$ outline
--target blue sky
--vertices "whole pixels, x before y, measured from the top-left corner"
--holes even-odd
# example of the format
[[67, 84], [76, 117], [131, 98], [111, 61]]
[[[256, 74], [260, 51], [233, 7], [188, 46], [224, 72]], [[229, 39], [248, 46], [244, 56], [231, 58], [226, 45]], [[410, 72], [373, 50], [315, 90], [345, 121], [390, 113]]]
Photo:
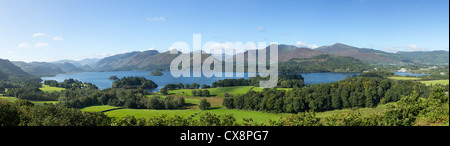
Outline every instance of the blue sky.
[[370, 48], [392, 52], [401, 51], [415, 51], [448, 50], [449, 46], [449, 0], [443, 0], [157, 0], [4, 0], [0, 0], [0, 58], [16, 61], [54, 61], [62, 59], [71, 59], [78, 60], [86, 58], [98, 58], [120, 53], [153, 49], [165, 52], [174, 42], [183, 41], [192, 44], [192, 34], [197, 33], [202, 35], [202, 43], [213, 41], [222, 43], [229, 42], [277, 42], [284, 44], [314, 47], [342, 43], [358, 47]]

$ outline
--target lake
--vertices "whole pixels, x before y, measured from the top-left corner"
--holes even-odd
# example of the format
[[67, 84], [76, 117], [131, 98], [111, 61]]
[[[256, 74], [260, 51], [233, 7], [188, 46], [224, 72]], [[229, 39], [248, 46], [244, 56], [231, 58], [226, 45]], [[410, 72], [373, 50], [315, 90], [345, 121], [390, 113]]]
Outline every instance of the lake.
[[405, 76], [413, 76], [417, 77], [427, 75], [431, 75], [429, 74], [417, 74], [406, 72], [395, 72], [393, 73], [398, 75]]
[[[208, 78], [204, 77], [176, 78], [172, 76], [170, 72], [165, 71], [163, 76], [150, 76], [151, 71], [118, 71], [116, 72], [90, 72], [71, 74], [60, 74], [53, 77], [42, 77], [42, 80], [55, 80], [59, 82], [63, 82], [66, 79], [72, 78], [80, 81], [85, 82], [93, 83], [101, 89], [111, 88], [113, 81], [108, 79], [111, 76], [116, 76], [119, 78], [134, 76], [139, 77], [144, 77], [153, 81], [158, 85], [158, 88], [151, 90], [154, 91], [158, 91], [162, 88], [167, 84], [176, 84], [180, 83], [187, 84], [197, 83], [210, 85], [214, 82], [220, 80], [227, 79], [231, 79], [230, 77], [226, 78], [227, 77], [216, 78], [218, 77]], [[301, 74], [305, 79], [305, 83], [310, 84], [329, 83], [339, 81], [353, 75], [357, 75], [360, 73], [305, 73]], [[246, 72], [244, 78], [248, 78], [248, 74]]]

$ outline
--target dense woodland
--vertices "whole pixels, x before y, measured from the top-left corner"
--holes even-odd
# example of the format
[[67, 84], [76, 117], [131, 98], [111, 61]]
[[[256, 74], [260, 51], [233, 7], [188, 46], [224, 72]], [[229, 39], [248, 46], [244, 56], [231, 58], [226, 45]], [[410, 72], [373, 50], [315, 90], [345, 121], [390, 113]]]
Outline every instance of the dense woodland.
[[[185, 84], [179, 83], [177, 84], [167, 84], [162, 88], [160, 89], [160, 93], [164, 95], [168, 95], [169, 94], [169, 90], [189, 89], [207, 89], [212, 87], [209, 85], [204, 84], [200, 86], [200, 84], [199, 83]], [[193, 96], [198, 96], [209, 97], [210, 95], [209, 91], [207, 90], [196, 90], [192, 92], [197, 94]]]
[[[270, 76], [268, 77], [263, 78], [263, 77], [258, 76], [248, 79], [227, 79], [216, 81], [212, 84], [212, 88], [221, 87], [244, 86], [252, 86], [259, 87], [260, 80], [261, 81], [268, 80]], [[299, 74], [281, 74], [283, 75], [279, 75], [278, 80], [277, 86], [275, 87], [282, 88], [300, 88], [305, 86], [304, 82], [304, 78]]]
[[68, 89], [74, 88], [75, 89], [97, 89], [99, 88], [95, 85], [91, 83], [84, 83], [80, 81], [73, 79], [67, 79], [63, 81], [65, 82], [60, 83], [54, 80], [48, 80], [44, 81], [44, 85], [48, 85], [52, 87], [58, 87]]
[[146, 97], [150, 94], [148, 91], [141, 89], [111, 89], [99, 90], [69, 90], [61, 91], [59, 100], [61, 104], [67, 107], [77, 108], [81, 108], [96, 105], [108, 105], [127, 108], [138, 109], [178, 109], [182, 108], [185, 104], [184, 98], [176, 96], [168, 96], [164, 98], [157, 96]]
[[100, 113], [81, 112], [80, 110], [66, 107], [61, 105], [51, 105], [35, 106], [30, 102], [26, 100], [19, 100], [9, 102], [0, 98], [0, 126], [413, 126], [448, 125], [449, 119], [449, 96], [445, 93], [445, 89], [441, 87], [435, 87], [428, 98], [422, 100], [417, 93], [408, 96], [404, 96], [394, 105], [389, 106], [386, 112], [379, 114], [374, 114], [367, 116], [361, 116], [361, 114], [344, 113], [338, 114], [323, 118], [316, 117], [315, 112], [301, 112], [296, 115], [283, 118], [265, 123], [257, 123], [250, 119], [244, 119], [244, 123], [238, 123], [233, 115], [217, 115], [204, 112], [196, 117], [189, 117], [185, 118], [178, 116], [169, 116], [163, 115], [148, 119], [129, 116], [121, 118], [113, 118]]
[[415, 93], [424, 98], [428, 97], [430, 91], [429, 87], [417, 82], [411, 81], [398, 81], [377, 77], [364, 77], [369, 76], [373, 74], [363, 74], [358, 77], [354, 76], [338, 82], [323, 84], [317, 84], [302, 88], [295, 88], [289, 91], [270, 89], [266, 89], [262, 92], [256, 92], [252, 91], [244, 95], [225, 98], [223, 104], [226, 108], [233, 109], [250, 110], [270, 112], [281, 113], [297, 113], [312, 110], [318, 112], [347, 108], [360, 108], [367, 107], [371, 108], [375, 107], [379, 104], [383, 104], [400, 100], [402, 96], [407, 96]]
[[[4, 93], [5, 96], [15, 97], [19, 99], [23, 99], [37, 101], [60, 101], [60, 104], [66, 107], [73, 108], [81, 108], [96, 105], [109, 105], [127, 108], [144, 109], [180, 109], [185, 105], [184, 98], [176, 96], [168, 96], [164, 98], [157, 96], [146, 97], [152, 93], [150, 93], [140, 87], [145, 87], [154, 82], [150, 80], [145, 80], [141, 78], [136, 78], [128, 77], [130, 78], [125, 78], [115, 85], [121, 84], [123, 88], [111, 88], [103, 90], [98, 90], [98, 87], [90, 83], [85, 83], [72, 79], [68, 79], [61, 83], [52, 80], [44, 81], [44, 84], [53, 87], [59, 87], [67, 89], [59, 92], [44, 92], [39, 89], [42, 85], [39, 83], [30, 83], [23, 85], [18, 85], [10, 84], [7, 82], [0, 82], [0, 89], [8, 88], [7, 92]], [[128, 89], [133, 85], [133, 81], [140, 82], [143, 84], [137, 89]], [[0, 90], [3, 92], [6, 90]]]
[[361, 72], [370, 69], [370, 66], [366, 63], [354, 58], [350, 57], [343, 57], [331, 55], [320, 55], [315, 57], [306, 59], [293, 59], [287, 62], [281, 63], [279, 65], [279, 71], [283, 73], [301, 73], [322, 72], [346, 72], [344, 73]]
[[112, 87], [112, 88], [116, 88], [133, 89], [153, 89], [158, 87], [158, 85], [151, 80], [148, 80], [143, 77], [124, 77], [124, 78], [117, 80], [114, 81]]

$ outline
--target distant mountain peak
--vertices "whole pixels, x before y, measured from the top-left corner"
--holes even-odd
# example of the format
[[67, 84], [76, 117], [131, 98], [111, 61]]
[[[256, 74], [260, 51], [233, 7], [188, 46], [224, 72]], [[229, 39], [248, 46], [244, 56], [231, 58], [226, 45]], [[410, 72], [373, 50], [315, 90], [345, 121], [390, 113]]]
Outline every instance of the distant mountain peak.
[[[372, 49], [368, 48], [360, 48], [340, 43], [335, 44], [330, 46], [325, 46], [314, 49], [322, 52], [335, 55], [342, 56], [354, 57], [355, 58], [373, 63], [388, 64], [400, 64], [398, 65], [407, 64], [448, 64], [448, 52], [446, 56], [444, 53], [439, 54], [433, 51], [411, 52], [403, 52], [391, 53], [379, 50]], [[432, 57], [434, 54], [434, 58]]]

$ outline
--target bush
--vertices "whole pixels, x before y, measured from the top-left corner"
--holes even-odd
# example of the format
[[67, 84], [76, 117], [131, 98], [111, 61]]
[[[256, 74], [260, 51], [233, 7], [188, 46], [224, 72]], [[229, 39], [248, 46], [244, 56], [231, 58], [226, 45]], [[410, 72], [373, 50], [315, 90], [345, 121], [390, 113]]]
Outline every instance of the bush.
[[208, 103], [206, 99], [202, 99], [204, 100], [201, 100], [199, 107], [201, 110], [206, 110], [211, 107], [211, 104], [209, 102]]

